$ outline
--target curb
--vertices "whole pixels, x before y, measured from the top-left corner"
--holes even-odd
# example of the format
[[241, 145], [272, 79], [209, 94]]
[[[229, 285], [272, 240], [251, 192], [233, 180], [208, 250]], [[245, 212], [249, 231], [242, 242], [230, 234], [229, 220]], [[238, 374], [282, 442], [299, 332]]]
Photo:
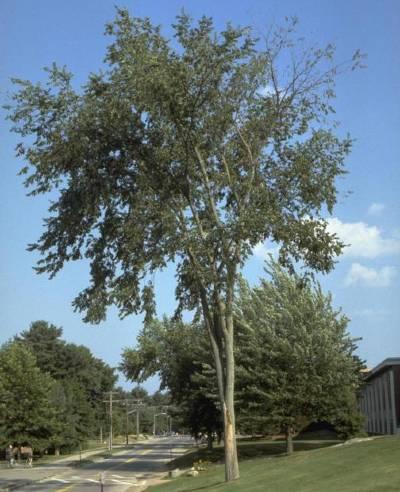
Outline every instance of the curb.
[[35, 482], [31, 480], [26, 480], [21, 483], [12, 483], [8, 485], [5, 487], [0, 487], [0, 492], [9, 492], [13, 490], [16, 490], [22, 487], [28, 486], [34, 484]]

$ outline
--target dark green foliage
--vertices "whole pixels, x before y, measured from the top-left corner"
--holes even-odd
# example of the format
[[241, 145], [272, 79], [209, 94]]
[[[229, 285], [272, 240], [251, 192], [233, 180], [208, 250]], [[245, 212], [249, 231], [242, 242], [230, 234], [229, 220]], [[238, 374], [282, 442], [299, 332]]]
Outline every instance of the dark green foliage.
[[106, 306], [115, 302], [123, 315], [138, 311], [143, 302], [152, 311], [152, 302], [147, 289], [140, 297], [140, 287], [146, 272], [162, 268], [171, 259], [178, 260], [179, 298], [185, 306], [192, 307], [199, 293], [193, 282], [198, 275], [213, 285], [216, 280], [214, 266], [220, 264], [219, 282], [224, 286], [229, 261], [243, 261], [255, 244], [269, 237], [282, 243], [282, 261], [290, 254], [314, 268], [327, 271], [333, 267], [332, 258], [342, 247], [335, 237], [329, 234], [320, 213], [326, 206], [330, 211], [336, 200], [335, 178], [343, 172], [343, 161], [350, 148], [350, 141], [337, 139], [322, 119], [330, 112], [329, 102], [338, 68], [325, 66], [335, 52], [332, 46], [303, 53], [279, 80], [276, 65], [281, 53], [295, 49], [290, 38], [292, 26], [271, 38], [264, 50], [258, 50], [250, 29], [229, 26], [220, 33], [215, 33], [211, 19], [203, 17], [195, 27], [184, 13], [178, 17], [174, 30], [180, 49], [175, 51], [159, 29], [147, 19], [132, 18], [122, 8], [106, 33], [114, 38], [106, 54], [107, 71], [92, 74], [80, 92], [74, 91], [71, 84], [72, 74], [55, 65], [48, 69], [49, 78], [45, 86], [17, 79], [13, 81], [21, 88], [14, 94], [9, 117], [15, 124], [14, 130], [23, 137], [34, 136], [33, 143], [18, 144], [17, 153], [28, 162], [21, 172], [30, 173], [25, 183], [36, 194], [58, 189], [58, 199], [52, 202], [45, 232], [31, 248], [43, 254], [37, 270], [54, 276], [67, 261], [87, 257], [91, 263], [92, 285], [74, 300], [76, 309], [86, 312], [88, 321], [104, 319]]
[[23, 332], [16, 339], [21, 345], [25, 346], [35, 355], [38, 367], [42, 372], [50, 375], [56, 383], [49, 395], [49, 400], [57, 412], [58, 427], [52, 436], [52, 443], [55, 448], [76, 446], [80, 441], [98, 436], [100, 425], [104, 424], [106, 416], [103, 400], [106, 392], [112, 389], [116, 381], [115, 371], [102, 361], [94, 357], [86, 347], [64, 342], [62, 338], [62, 329], [43, 321], [36, 321], [31, 324], [30, 329]]
[[[202, 433], [221, 432], [222, 426], [221, 413], [218, 400], [215, 373], [213, 367], [213, 360], [208, 341], [204, 336], [204, 329], [196, 323], [185, 323], [165, 317], [160, 321], [155, 319], [148, 323], [138, 337], [138, 345], [136, 349], [125, 349], [121, 368], [127, 377], [132, 380], [141, 382], [156, 374], [160, 377], [160, 388], [168, 390], [170, 401], [178, 410], [177, 418], [181, 427], [189, 430], [193, 436], [197, 436]], [[153, 404], [157, 404], [157, 392], [152, 398]]]
[[27, 442], [36, 448], [42, 449], [46, 447], [50, 439], [57, 429], [57, 410], [49, 403], [48, 395], [54, 390], [54, 382], [50, 376], [41, 372], [37, 366], [35, 357], [26, 347], [19, 343], [13, 342], [2, 346], [0, 350], [0, 441], [2, 445]]
[[347, 332], [348, 319], [332, 307], [331, 295], [324, 295], [317, 283], [305, 280], [295, 274], [291, 275], [272, 261], [267, 270], [272, 280], [262, 280], [260, 286], [251, 289], [242, 281], [236, 312], [237, 328], [238, 395], [241, 418], [245, 421], [254, 419], [260, 424], [269, 425], [277, 431], [290, 430], [292, 435], [313, 420], [325, 420], [348, 429], [348, 433], [359, 432], [361, 421], [356, 399], [360, 384], [362, 363], [354, 353], [356, 348], [355, 341]]

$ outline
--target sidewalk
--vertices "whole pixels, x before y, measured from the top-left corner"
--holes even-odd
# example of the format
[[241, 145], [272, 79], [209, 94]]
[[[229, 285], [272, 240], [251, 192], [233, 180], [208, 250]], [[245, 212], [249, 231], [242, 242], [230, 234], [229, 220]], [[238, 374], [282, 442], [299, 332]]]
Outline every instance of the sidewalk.
[[[50, 478], [55, 475], [60, 473], [60, 471], [67, 470], [73, 464], [77, 465], [81, 460], [85, 460], [91, 457], [96, 461], [96, 456], [107, 451], [108, 447], [100, 447], [93, 449], [74, 453], [67, 456], [61, 456], [50, 461], [40, 462], [33, 463], [33, 467], [29, 468], [23, 464], [17, 464], [12, 468], [8, 468], [6, 461], [0, 462], [0, 492], [7, 492], [29, 485], [38, 481]], [[119, 455], [118, 451], [122, 452], [126, 449], [126, 445], [117, 445], [113, 447], [114, 452], [113, 455]], [[100, 455], [97, 460], [104, 459]], [[139, 444], [143, 441], [138, 441], [137, 444]]]
[[[48, 460], [45, 458], [44, 460], [40, 459], [32, 464], [34, 468], [41, 467], [49, 467], [53, 465], [62, 464], [66, 465], [74, 463], [77, 463], [82, 460], [82, 461], [92, 456], [102, 453], [106, 453], [108, 449], [107, 445], [95, 448], [79, 452], [79, 451], [63, 456], [62, 454], [58, 457], [52, 457]], [[124, 444], [118, 444], [113, 446], [113, 455], [120, 450], [124, 450], [127, 446]], [[0, 461], [0, 470], [10, 470], [6, 461]], [[148, 441], [145, 439], [128, 444], [128, 447], [134, 446], [141, 443]], [[18, 464], [17, 462], [13, 469], [23, 469], [27, 467], [22, 463]]]
[[[34, 463], [34, 467], [40, 467], [62, 463], [67, 464], [65, 463], [76, 462], [84, 459], [107, 450], [107, 447], [102, 447], [94, 448], [86, 451], [78, 452], [64, 456], [55, 457], [48, 460], [45, 458], [44, 460], [40, 459]], [[0, 461], [0, 470], [10, 470], [6, 461]], [[21, 469], [26, 468], [25, 464], [21, 463], [16, 463], [13, 469]]]
[[[55, 474], [60, 472], [63, 468], [67, 469], [68, 465], [79, 461], [80, 457], [80, 453], [74, 453], [74, 454], [59, 458], [46, 462], [38, 463], [34, 463], [32, 468], [29, 468], [25, 465], [16, 463], [13, 468], [8, 468], [7, 463], [2, 461], [0, 464], [0, 492], [7, 492], [26, 486], [43, 479], [49, 478]], [[82, 452], [82, 459], [92, 456], [101, 452], [104, 448], [98, 448], [93, 450]]]

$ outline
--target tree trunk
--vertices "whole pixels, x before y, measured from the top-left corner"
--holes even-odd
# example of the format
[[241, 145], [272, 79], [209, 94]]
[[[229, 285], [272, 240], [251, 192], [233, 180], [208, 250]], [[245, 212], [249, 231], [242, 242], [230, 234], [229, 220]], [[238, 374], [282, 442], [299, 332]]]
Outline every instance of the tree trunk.
[[286, 439], [286, 453], [289, 455], [293, 453], [293, 431], [291, 426], [287, 426], [286, 429], [285, 433]]
[[239, 472], [238, 460], [237, 455], [236, 438], [235, 429], [234, 414], [224, 404], [224, 444], [225, 466], [225, 480], [228, 481], [236, 480], [240, 477]]
[[226, 481], [236, 480], [240, 477], [237, 454], [235, 417], [234, 406], [234, 362], [233, 339], [233, 320], [227, 315], [226, 320], [227, 325], [226, 329], [225, 344], [225, 362], [226, 366], [225, 397], [223, 406], [224, 432], [225, 462], [225, 477]]
[[203, 312], [205, 321], [209, 335], [214, 358], [217, 377], [219, 397], [221, 406], [224, 428], [225, 481], [231, 481], [240, 478], [237, 454], [235, 421], [234, 402], [234, 366], [233, 313], [233, 282], [231, 292], [228, 297], [226, 307], [217, 294], [215, 297], [212, 312], [209, 307], [204, 289], [201, 293]]
[[207, 446], [208, 450], [212, 450], [213, 448], [213, 443], [214, 439], [212, 433], [209, 432], [207, 435]]
[[60, 448], [58, 447], [55, 448], [55, 454], [54, 452], [55, 456], [59, 456], [60, 454]]
[[[233, 331], [226, 336], [222, 347], [222, 343], [218, 343], [214, 335], [216, 326], [214, 325], [209, 332], [215, 360], [218, 385], [224, 428], [224, 445], [225, 467], [225, 480], [228, 481], [236, 480], [240, 477], [237, 454], [234, 405], [234, 364], [233, 341]], [[222, 361], [226, 362], [223, 365]]]

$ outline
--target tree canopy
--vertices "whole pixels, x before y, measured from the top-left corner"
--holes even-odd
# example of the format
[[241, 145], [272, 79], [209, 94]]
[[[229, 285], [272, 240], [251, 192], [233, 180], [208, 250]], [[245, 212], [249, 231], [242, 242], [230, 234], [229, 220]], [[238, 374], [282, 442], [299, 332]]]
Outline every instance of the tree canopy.
[[319, 284], [310, 280], [306, 281], [298, 275], [290, 274], [273, 261], [266, 267], [269, 277], [262, 280], [259, 286], [251, 289], [243, 280], [236, 307], [237, 339], [238, 388], [237, 393], [241, 415], [244, 420], [254, 419], [278, 432], [285, 432], [288, 440], [288, 452], [292, 451], [291, 436], [313, 421], [327, 421], [343, 429], [345, 421], [352, 427], [351, 432], [359, 430], [361, 419], [357, 403], [357, 396], [361, 382], [362, 361], [355, 354], [357, 340], [353, 339], [347, 331], [348, 318], [332, 306], [331, 296], [323, 293]]
[[212, 435], [217, 432], [220, 436], [222, 430], [221, 409], [218, 400], [218, 396], [213, 359], [210, 349], [209, 342], [204, 336], [204, 328], [198, 322], [187, 323], [165, 317], [161, 320], [154, 319], [144, 327], [137, 339], [137, 346], [133, 349], [125, 349], [122, 355], [123, 359], [120, 367], [127, 378], [133, 381], [142, 382], [155, 375], [160, 377], [160, 388], [168, 391], [172, 403], [177, 409], [181, 424], [196, 438], [203, 433], [210, 437], [209, 445], [212, 446]]
[[48, 402], [57, 412], [57, 424], [51, 437], [51, 443], [57, 451], [62, 447], [71, 447], [76, 446], [78, 442], [97, 435], [100, 427], [106, 419], [103, 400], [105, 392], [112, 389], [117, 379], [113, 369], [99, 359], [94, 357], [88, 348], [65, 342], [62, 338], [62, 328], [57, 327], [45, 321], [36, 321], [31, 324], [29, 329], [15, 337], [15, 343], [27, 349], [35, 358], [35, 364], [40, 372], [49, 376], [53, 382], [51, 389], [48, 393]]
[[41, 447], [47, 444], [57, 429], [57, 413], [55, 408], [51, 406], [48, 396], [52, 391], [54, 382], [50, 376], [41, 372], [37, 366], [35, 356], [25, 347], [21, 344], [15, 342], [6, 344], [0, 348], [0, 387], [1, 391], [0, 400], [0, 439], [3, 445], [26, 442], [34, 446]]
[[152, 273], [174, 260], [176, 266], [178, 310], [201, 307], [214, 356], [225, 429], [226, 479], [239, 478], [235, 440], [234, 395], [233, 321], [232, 304], [238, 269], [256, 244], [269, 238], [280, 243], [280, 261], [302, 260], [307, 267], [329, 272], [342, 246], [337, 237], [326, 230], [325, 212], [331, 212], [337, 198], [336, 178], [344, 173], [344, 162], [352, 140], [338, 138], [329, 119], [335, 76], [341, 71], [359, 63], [357, 53], [348, 64], [333, 64], [334, 47], [309, 48], [295, 37], [295, 20], [285, 28], [273, 31], [265, 40], [258, 40], [250, 29], [228, 25], [220, 33], [215, 30], [212, 19], [203, 16], [196, 24], [183, 12], [173, 26], [173, 43], [147, 18], [132, 18], [126, 9], [117, 9], [116, 19], [106, 27], [106, 34], [112, 37], [101, 72], [91, 74], [83, 88], [75, 91], [69, 70], [54, 65], [48, 69], [48, 80], [45, 85], [14, 79], [19, 88], [14, 94], [9, 117], [23, 140], [17, 147], [17, 154], [27, 161], [21, 173], [27, 173], [26, 184], [34, 195], [56, 190], [42, 236], [29, 248], [42, 254], [36, 271], [54, 276], [67, 262], [86, 258], [90, 263], [91, 284], [73, 300], [76, 309], [85, 313], [85, 320], [97, 322], [105, 318], [107, 305], [116, 304], [122, 316], [147, 308], [149, 317], [154, 309], [151, 283]]

